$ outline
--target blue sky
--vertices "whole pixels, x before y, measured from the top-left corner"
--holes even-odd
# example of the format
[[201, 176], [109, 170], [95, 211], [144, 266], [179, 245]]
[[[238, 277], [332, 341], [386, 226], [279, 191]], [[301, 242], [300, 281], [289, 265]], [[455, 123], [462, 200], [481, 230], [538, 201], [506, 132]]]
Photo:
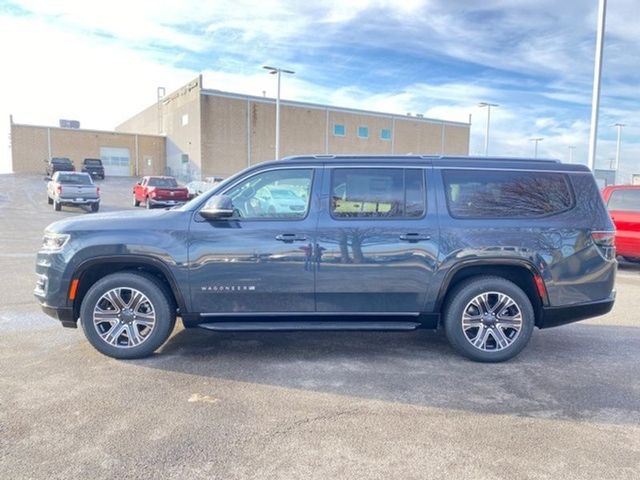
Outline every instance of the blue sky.
[[[499, 155], [533, 155], [532, 137], [545, 137], [539, 147], [541, 155], [568, 160], [568, 145], [575, 145], [574, 160], [586, 162], [588, 143], [597, 0], [434, 1], [408, 0], [396, 2], [377, 0], [306, 2], [195, 1], [167, 2], [114, 0], [109, 2], [17, 0], [0, 2], [0, 57], [3, 66], [0, 78], [0, 117], [0, 147], [6, 142], [10, 112], [16, 122], [55, 125], [60, 117], [79, 119], [85, 128], [109, 129], [155, 100], [156, 87], [176, 88], [203, 72], [205, 87], [252, 94], [275, 95], [275, 80], [259, 67], [265, 64], [287, 66], [297, 73], [283, 80], [283, 98], [400, 113], [419, 113], [433, 117], [465, 121], [472, 115], [471, 153], [482, 153], [486, 115], [476, 104], [487, 100], [501, 105], [492, 112], [490, 152]], [[640, 17], [637, 0], [609, 0], [597, 165], [607, 166], [615, 154], [615, 122], [624, 122], [621, 171], [626, 179], [640, 171], [640, 128], [637, 118], [640, 108]], [[9, 148], [0, 148], [0, 165], [8, 163]]]

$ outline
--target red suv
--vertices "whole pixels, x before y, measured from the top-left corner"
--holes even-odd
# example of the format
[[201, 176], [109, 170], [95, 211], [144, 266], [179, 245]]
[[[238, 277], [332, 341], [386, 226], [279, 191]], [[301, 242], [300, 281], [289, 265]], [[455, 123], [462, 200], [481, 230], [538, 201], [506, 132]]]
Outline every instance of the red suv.
[[605, 188], [602, 193], [617, 231], [615, 239], [617, 253], [626, 259], [632, 261], [640, 262], [640, 186], [624, 185], [619, 186], [610, 186]]

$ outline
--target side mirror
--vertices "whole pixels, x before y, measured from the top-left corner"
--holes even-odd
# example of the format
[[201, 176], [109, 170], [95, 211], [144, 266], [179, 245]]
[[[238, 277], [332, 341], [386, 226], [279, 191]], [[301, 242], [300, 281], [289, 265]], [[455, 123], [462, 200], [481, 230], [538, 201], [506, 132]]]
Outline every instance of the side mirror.
[[213, 220], [227, 218], [233, 216], [234, 210], [233, 203], [230, 197], [223, 195], [213, 195], [208, 201], [203, 208], [199, 212], [201, 216], [208, 220]]

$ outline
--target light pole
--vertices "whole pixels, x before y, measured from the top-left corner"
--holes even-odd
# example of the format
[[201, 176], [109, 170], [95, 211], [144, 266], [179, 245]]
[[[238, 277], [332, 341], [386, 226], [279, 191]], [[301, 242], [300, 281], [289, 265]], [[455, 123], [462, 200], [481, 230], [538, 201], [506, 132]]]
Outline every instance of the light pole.
[[545, 139], [542, 137], [537, 137], [535, 138], [531, 138], [530, 141], [535, 142], [534, 158], [538, 159], [538, 143]]
[[573, 163], [573, 151], [574, 151], [576, 147], [572, 145], [570, 145], [569, 147], [568, 145], [569, 155], [569, 163]]
[[606, 6], [607, 0], [599, 0], [595, 58], [594, 65], [594, 75], [592, 95], [592, 103], [591, 122], [589, 146], [588, 166], [592, 171], [595, 167], [595, 162], [597, 139], [599, 109], [601, 76], [602, 66], [604, 37], [606, 14]]
[[485, 156], [488, 156], [489, 140], [490, 121], [490, 117], [491, 107], [497, 107], [500, 105], [486, 102], [482, 102], [477, 105], [481, 108], [487, 107], [487, 118], [485, 134]]
[[296, 72], [289, 70], [284, 69], [277, 67], [263, 66], [264, 69], [268, 70], [270, 74], [274, 74], [277, 75], [277, 85], [276, 108], [276, 121], [275, 148], [275, 155], [276, 161], [280, 159], [279, 151], [280, 129], [280, 93], [281, 73], [293, 74]]
[[616, 183], [616, 179], [619, 167], [620, 156], [621, 144], [621, 131], [625, 124], [621, 123], [615, 123], [610, 126], [616, 127], [617, 131], [616, 155], [615, 157], [614, 180], [614, 184]]

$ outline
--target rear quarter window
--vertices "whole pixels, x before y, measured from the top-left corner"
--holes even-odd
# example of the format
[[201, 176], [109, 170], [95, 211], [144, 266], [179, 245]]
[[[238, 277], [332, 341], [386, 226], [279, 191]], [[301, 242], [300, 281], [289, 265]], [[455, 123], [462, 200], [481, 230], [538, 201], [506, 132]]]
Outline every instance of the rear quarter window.
[[442, 171], [448, 209], [452, 217], [461, 218], [535, 218], [557, 214], [571, 209], [574, 205], [574, 196], [567, 176], [561, 173], [518, 171], [447, 170]]
[[609, 210], [624, 211], [640, 212], [640, 189], [621, 189], [612, 191], [607, 204]]

